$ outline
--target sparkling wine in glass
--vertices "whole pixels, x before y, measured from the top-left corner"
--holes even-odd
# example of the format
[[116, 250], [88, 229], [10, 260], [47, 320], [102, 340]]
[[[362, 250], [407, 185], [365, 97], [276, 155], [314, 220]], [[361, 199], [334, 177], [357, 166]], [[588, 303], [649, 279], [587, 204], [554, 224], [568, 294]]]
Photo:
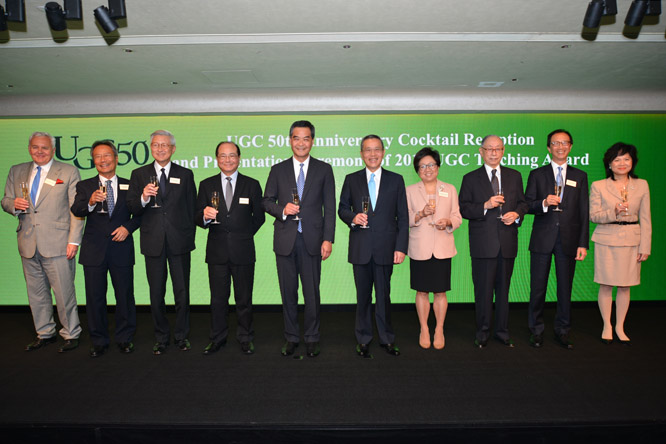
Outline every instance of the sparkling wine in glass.
[[[293, 187], [292, 192], [292, 203], [295, 205], [299, 206], [300, 204], [300, 197], [298, 193], [298, 189]], [[296, 214], [293, 219], [297, 221], [302, 219]]]
[[429, 225], [434, 227], [436, 225], [434, 221], [434, 212], [436, 208], [436, 196], [435, 194], [431, 194], [427, 196], [428, 201], [428, 205], [432, 208], [433, 211], [433, 215], [430, 215], [430, 220]]
[[[158, 176], [150, 176], [150, 180], [149, 178], [150, 183], [159, 189], [159, 180]], [[154, 199], [154, 204], [150, 207], [153, 208], [158, 208], [162, 207], [157, 203], [157, 196], [155, 196]]]
[[[22, 196], [24, 200], [30, 201], [30, 198], [28, 184], [27, 182], [21, 182], [20, 185], [22, 193]], [[26, 213], [28, 212], [27, 208], [26, 210], [22, 210], [22, 213]]]
[[[106, 186], [104, 182], [100, 182], [99, 185], [99, 191], [106, 195]], [[105, 201], [103, 201], [102, 203], [101, 201], [100, 209], [96, 212], [102, 214], [106, 214], [108, 213], [104, 208]]]
[[[503, 206], [501, 203], [499, 206], [500, 212], [499, 216], [497, 216], [497, 219], [503, 219]], [[504, 192], [503, 189], [499, 188], [496, 194], [498, 196], [504, 196]]]
[[[211, 197], [211, 206], [216, 210], [220, 209], [219, 208], [220, 200], [220, 196], [219, 192], [215, 191], [213, 191]], [[221, 223], [217, 221], [217, 217], [210, 223], [213, 224], [219, 224]]]
[[[362, 212], [367, 215], [369, 211], [370, 205], [370, 200], [369, 196], [363, 196], [362, 199]], [[360, 228], [366, 229], [370, 227], [366, 224], [360, 226]]]
[[623, 204], [625, 205], [625, 209], [622, 214], [626, 216], [630, 214], [629, 213], [627, 204], [628, 202], [628, 188], [625, 184], [625, 186], [623, 186], [620, 192]]
[[[562, 185], [556, 183], [554, 187], [554, 194], [558, 196], [558, 197], [561, 196], [562, 190]], [[554, 211], [559, 212], [564, 211], [559, 207], [559, 203], [553, 210]]]

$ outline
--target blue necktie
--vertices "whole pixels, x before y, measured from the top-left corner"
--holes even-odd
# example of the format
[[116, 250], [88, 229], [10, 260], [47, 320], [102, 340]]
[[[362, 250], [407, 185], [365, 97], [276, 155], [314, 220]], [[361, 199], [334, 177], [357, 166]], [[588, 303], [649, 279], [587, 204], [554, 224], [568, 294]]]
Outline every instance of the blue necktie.
[[562, 179], [562, 167], [560, 166], [558, 166], [558, 173], [556, 178], [557, 184], [558, 187], [562, 187], [560, 193], [560, 194], [558, 197], [562, 198], [563, 194]]
[[36, 197], [39, 189], [41, 170], [41, 166], [37, 166], [37, 171], [32, 184], [30, 195], [34, 206], [36, 206]]
[[114, 193], [112, 185], [112, 180], [106, 180], [106, 187], [107, 197], [106, 199], [109, 216], [110, 218], [112, 214], [114, 209], [115, 204], [114, 199]]
[[376, 184], [374, 178], [376, 173], [372, 173], [369, 180], [368, 185], [369, 192], [371, 203], [373, 210], [375, 209], [376, 205]]
[[[303, 192], [304, 188], [304, 169], [303, 171], [304, 164], [300, 162], [300, 171], [297, 180], [297, 190], [299, 197], [299, 201], [303, 200], [302, 199]], [[301, 220], [299, 220], [298, 223], [298, 232], [302, 234], [302, 229]]]

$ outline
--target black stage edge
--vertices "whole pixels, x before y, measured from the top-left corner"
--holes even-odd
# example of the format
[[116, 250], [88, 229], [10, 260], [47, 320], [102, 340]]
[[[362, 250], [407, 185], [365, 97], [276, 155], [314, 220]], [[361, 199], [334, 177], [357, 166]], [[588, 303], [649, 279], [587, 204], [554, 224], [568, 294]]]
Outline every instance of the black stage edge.
[[[413, 305], [395, 306], [393, 321], [402, 355], [396, 358], [385, 353], [376, 343], [371, 345], [373, 360], [355, 356], [353, 306], [322, 307], [322, 354], [316, 358], [293, 359], [280, 356], [282, 342], [282, 315], [275, 307], [259, 307], [255, 316], [256, 354], [245, 357], [234, 340], [212, 357], [200, 354], [208, 341], [208, 313], [200, 307], [192, 310], [191, 352], [181, 352], [171, 345], [164, 356], [152, 356], [152, 323], [149, 313], [140, 308], [135, 353], [123, 356], [114, 348], [98, 359], [89, 358], [87, 336], [73, 353], [57, 354], [57, 344], [30, 353], [22, 350], [35, 336], [27, 307], [0, 308], [0, 321], [3, 328], [3, 355], [0, 367], [0, 438], [7, 443], [39, 442], [58, 443], [172, 443], [349, 442], [418, 443], [453, 442], [552, 443], [558, 442], [666, 443], [666, 363], [663, 328], [666, 309], [664, 302], [634, 302], [625, 325], [633, 346], [600, 343], [601, 322], [595, 303], [575, 303], [573, 309], [572, 352], [559, 347], [550, 334], [541, 350], [529, 347], [525, 304], [511, 304], [510, 330], [517, 347], [510, 350], [494, 340], [483, 350], [473, 348], [474, 314], [472, 305], [451, 305], [445, 326], [446, 348], [441, 351], [420, 349], [418, 342], [419, 327]], [[551, 329], [555, 306], [547, 305], [546, 326]], [[235, 328], [234, 313], [230, 314], [232, 333]], [[81, 315], [85, 330], [85, 311]]]

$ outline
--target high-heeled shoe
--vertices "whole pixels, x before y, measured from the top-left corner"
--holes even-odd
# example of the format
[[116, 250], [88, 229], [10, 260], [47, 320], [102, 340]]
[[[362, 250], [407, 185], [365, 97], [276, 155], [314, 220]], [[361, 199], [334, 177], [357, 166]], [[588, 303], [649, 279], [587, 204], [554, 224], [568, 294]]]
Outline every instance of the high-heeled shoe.
[[631, 340], [627, 339], [629, 340], [619, 340], [619, 342], [623, 345], [627, 346], [631, 346]]
[[613, 343], [613, 339], [612, 338], [608, 339], [602, 337], [600, 340], [603, 344], [607, 345], [611, 345]]

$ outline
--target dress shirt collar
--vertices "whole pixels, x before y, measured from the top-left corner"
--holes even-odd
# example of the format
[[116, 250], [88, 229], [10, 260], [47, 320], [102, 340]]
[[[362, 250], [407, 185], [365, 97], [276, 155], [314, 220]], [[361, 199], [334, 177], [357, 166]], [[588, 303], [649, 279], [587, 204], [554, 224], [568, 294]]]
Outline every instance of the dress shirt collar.
[[162, 172], [161, 171], [162, 167], [163, 169], [164, 167], [167, 178], [170, 177], [170, 169], [172, 164], [171, 160], [166, 166], [163, 167], [159, 165], [155, 160], [154, 162], [154, 167], [158, 178], [161, 177]]

